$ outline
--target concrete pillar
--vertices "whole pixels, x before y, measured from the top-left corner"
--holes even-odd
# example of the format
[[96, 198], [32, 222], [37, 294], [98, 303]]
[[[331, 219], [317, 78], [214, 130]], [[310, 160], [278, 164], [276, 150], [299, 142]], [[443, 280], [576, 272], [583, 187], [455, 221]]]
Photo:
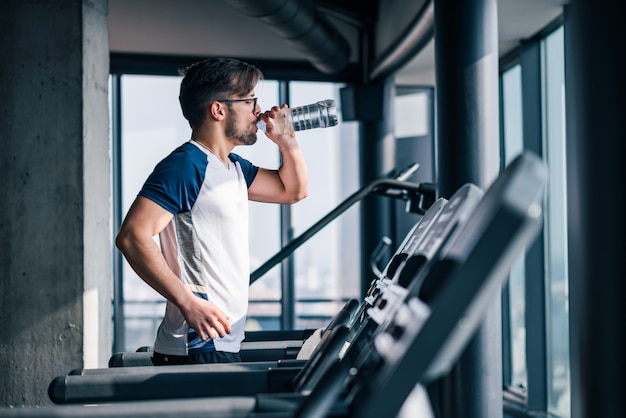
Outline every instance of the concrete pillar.
[[597, 1], [573, 0], [564, 7], [566, 129], [567, 199], [569, 286], [571, 403], [571, 418], [596, 417], [610, 418], [626, 416], [626, 386], [624, 375], [626, 368], [626, 325], [624, 327], [626, 286], [626, 246], [624, 238], [626, 231], [626, 200], [623, 195], [626, 172], [626, 119], [624, 115], [624, 98], [626, 94], [626, 78], [623, 71], [626, 61], [623, 52], [626, 45], [626, 29], [618, 9], [620, 4], [607, 0]]
[[3, 4], [0, 19], [0, 170], [2, 177], [0, 186], [0, 406], [33, 406], [49, 404], [46, 388], [52, 379], [75, 368], [105, 366], [111, 350], [111, 256], [112, 250], [110, 204], [110, 149], [108, 129], [108, 85], [109, 57], [106, 0], [14, 0]]
[[[497, 177], [499, 166], [498, 44], [497, 25], [497, 0], [477, 0], [457, 1], [435, 0], [436, 89], [437, 117], [437, 188], [440, 196], [449, 197], [467, 181], [486, 189]], [[436, 399], [433, 403], [436, 416], [448, 418], [494, 418], [503, 416], [502, 390], [501, 305], [499, 298], [494, 300], [481, 325], [456, 365], [437, 385], [432, 385], [431, 391]]]

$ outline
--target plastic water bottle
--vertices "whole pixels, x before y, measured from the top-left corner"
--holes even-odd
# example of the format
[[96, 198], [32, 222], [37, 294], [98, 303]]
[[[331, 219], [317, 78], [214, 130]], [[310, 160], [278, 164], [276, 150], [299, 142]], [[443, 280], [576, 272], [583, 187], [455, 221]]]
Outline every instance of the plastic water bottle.
[[[283, 109], [281, 111], [283, 118], [278, 117], [272, 120], [276, 132], [280, 134], [316, 128], [322, 128], [334, 126], [338, 125], [338, 120], [335, 101], [332, 99], [328, 99], [307, 105]], [[260, 120], [257, 124], [258, 128], [265, 132], [266, 128], [264, 121]]]

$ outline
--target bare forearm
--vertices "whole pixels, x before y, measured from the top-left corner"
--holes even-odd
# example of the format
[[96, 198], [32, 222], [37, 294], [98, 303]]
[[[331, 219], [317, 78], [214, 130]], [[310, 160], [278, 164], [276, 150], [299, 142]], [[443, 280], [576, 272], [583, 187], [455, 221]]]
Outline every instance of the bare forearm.
[[295, 203], [308, 195], [308, 173], [305, 161], [293, 131], [280, 133], [274, 132], [274, 120], [281, 120], [280, 111], [287, 108], [286, 104], [280, 107], [274, 106], [259, 117], [269, 125], [265, 135], [278, 146], [282, 160], [281, 167], [277, 170], [261, 169], [249, 190], [249, 196], [250, 200], [286, 204]]
[[304, 158], [300, 148], [296, 145], [288, 147], [286, 146], [281, 147], [281, 151], [282, 164], [278, 172], [278, 174], [284, 186], [286, 195], [290, 197], [289, 203], [294, 203], [306, 197], [308, 193], [308, 172]]

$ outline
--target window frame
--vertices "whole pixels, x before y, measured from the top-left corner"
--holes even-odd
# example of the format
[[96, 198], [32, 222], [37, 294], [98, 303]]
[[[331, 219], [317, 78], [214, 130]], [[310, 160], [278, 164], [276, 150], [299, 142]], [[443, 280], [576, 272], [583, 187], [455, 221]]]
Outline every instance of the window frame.
[[[512, 416], [527, 416], [541, 412], [548, 416], [554, 416], [550, 411], [549, 398], [550, 384], [550, 308], [551, 298], [549, 288], [550, 283], [547, 266], [548, 232], [546, 227], [542, 227], [540, 237], [526, 253], [524, 264], [526, 271], [524, 303], [525, 307], [527, 384], [524, 390], [510, 386], [512, 371], [510, 335], [510, 318], [508, 308], [511, 295], [509, 286], [504, 286], [502, 295], [503, 305], [502, 327], [503, 333], [503, 359], [504, 405], [505, 413]], [[519, 64], [521, 68], [523, 137], [523, 148], [546, 159], [546, 89], [545, 42], [548, 37], [563, 26], [562, 15], [534, 37], [522, 42], [519, 48], [500, 61], [500, 73], [501, 161], [504, 166], [504, 153], [503, 94], [502, 83], [503, 75], [510, 69]], [[544, 224], [548, 223], [547, 214], [545, 220]]]

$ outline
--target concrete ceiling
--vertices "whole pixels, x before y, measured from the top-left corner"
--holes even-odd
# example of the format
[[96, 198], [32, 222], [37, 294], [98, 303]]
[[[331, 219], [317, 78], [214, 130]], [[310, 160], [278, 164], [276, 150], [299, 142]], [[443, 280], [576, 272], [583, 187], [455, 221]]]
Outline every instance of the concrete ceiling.
[[[304, 61], [306, 57], [259, 19], [246, 15], [225, 0], [109, 0], [109, 22], [110, 48], [112, 52], [198, 56], [232, 56], [246, 59]], [[372, 1], [360, 1], [340, 0], [332, 3], [316, 2], [320, 11], [351, 45], [351, 62], [357, 62], [359, 53], [359, 25], [375, 23], [378, 31], [376, 39], [378, 51], [382, 51], [398, 37], [419, 11], [425, 1], [387, 0], [382, 2], [386, 9], [381, 13], [377, 10], [365, 10], [379, 7]], [[516, 48], [522, 40], [529, 38], [559, 16], [562, 10], [561, 0], [497, 0], [499, 35], [499, 50], [501, 56]], [[431, 42], [396, 74], [396, 81], [402, 84], [434, 85], [434, 42]]]

